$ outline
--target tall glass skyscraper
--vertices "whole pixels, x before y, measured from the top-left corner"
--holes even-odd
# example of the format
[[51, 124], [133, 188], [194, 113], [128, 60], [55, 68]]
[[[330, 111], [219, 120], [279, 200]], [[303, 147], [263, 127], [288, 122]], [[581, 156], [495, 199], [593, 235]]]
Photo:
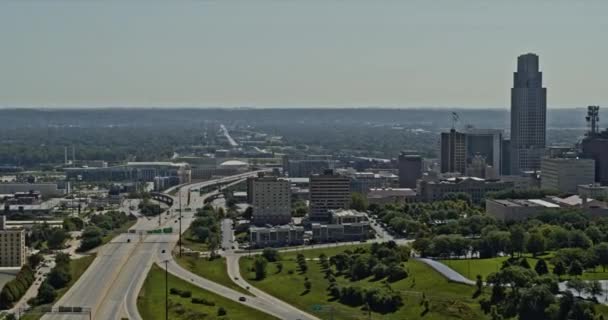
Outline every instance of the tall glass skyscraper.
[[511, 174], [518, 174], [524, 171], [536, 170], [540, 170], [540, 164], [546, 145], [546, 89], [542, 85], [542, 73], [539, 69], [539, 58], [536, 54], [528, 53], [518, 57], [517, 71], [514, 74], [514, 83], [511, 93]]

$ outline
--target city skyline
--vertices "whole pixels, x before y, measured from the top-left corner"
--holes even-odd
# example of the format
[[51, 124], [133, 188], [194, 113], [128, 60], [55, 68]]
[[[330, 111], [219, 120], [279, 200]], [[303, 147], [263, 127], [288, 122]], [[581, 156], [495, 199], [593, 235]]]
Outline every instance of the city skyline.
[[[166, 3], [75, 3], [71, 1], [4, 2], [0, 7], [0, 36], [4, 39], [0, 67], [0, 107], [68, 108], [79, 107], [268, 107], [497, 108], [508, 109], [510, 76], [515, 56], [532, 51], [543, 57], [543, 67], [551, 71], [545, 75], [545, 82], [552, 88], [549, 108], [582, 107], [591, 104], [606, 105], [608, 94], [604, 89], [608, 66], [601, 63], [608, 52], [608, 47], [600, 42], [604, 23], [601, 14], [608, 7], [606, 3], [529, 2], [489, 3], [481, 1], [389, 2], [379, 6], [371, 2], [283, 3], [260, 1], [253, 3], [231, 2], [191, 2], [171, 5]], [[564, 37], [570, 39], [567, 47], [563, 42]]]

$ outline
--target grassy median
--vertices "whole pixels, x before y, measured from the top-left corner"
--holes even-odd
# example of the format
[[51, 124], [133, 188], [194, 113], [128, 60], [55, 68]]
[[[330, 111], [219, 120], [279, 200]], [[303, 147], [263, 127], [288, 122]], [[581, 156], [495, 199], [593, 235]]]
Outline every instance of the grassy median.
[[[175, 292], [180, 292], [183, 296], [176, 294], [169, 294], [169, 318], [178, 320], [183, 319], [222, 319], [241, 320], [258, 319], [262, 320], [269, 319], [275, 319], [274, 317], [236, 302], [220, 296], [198, 287], [169, 274], [168, 281], [169, 285], [169, 289], [173, 288]], [[156, 265], [154, 265], [148, 275], [138, 297], [138, 309], [143, 319], [150, 320], [159, 319], [157, 320], [165, 319], [165, 271]], [[195, 298], [205, 303], [192, 303]], [[221, 310], [225, 310], [225, 315], [221, 315]], [[188, 291], [191, 294], [183, 294]]]
[[250, 293], [233, 282], [230, 278], [227, 272], [226, 259], [222, 257], [220, 257], [210, 260], [207, 258], [201, 258], [190, 256], [183, 256], [181, 257], [175, 257], [175, 260], [183, 267], [193, 273], [212, 281], [245, 294], [250, 295]]

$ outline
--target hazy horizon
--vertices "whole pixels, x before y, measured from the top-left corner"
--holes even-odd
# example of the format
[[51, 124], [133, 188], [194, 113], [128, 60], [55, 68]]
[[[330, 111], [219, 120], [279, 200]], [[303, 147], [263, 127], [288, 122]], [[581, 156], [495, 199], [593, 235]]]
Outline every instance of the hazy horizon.
[[0, 108], [262, 108], [423, 108], [508, 109], [510, 104], [510, 89], [518, 55], [529, 52], [539, 53], [550, 109], [577, 108], [593, 104], [607, 105], [608, 64], [604, 63], [608, 45], [602, 39], [608, 23], [602, 15], [608, 8], [607, 2], [529, 1], [496, 2], [459, 0], [455, 1], [388, 1], [380, 3], [368, 1], [317, 1], [295, 2], [256, 1], [133, 2], [9, 1], [0, 3], [0, 36], [3, 40], [0, 56]]

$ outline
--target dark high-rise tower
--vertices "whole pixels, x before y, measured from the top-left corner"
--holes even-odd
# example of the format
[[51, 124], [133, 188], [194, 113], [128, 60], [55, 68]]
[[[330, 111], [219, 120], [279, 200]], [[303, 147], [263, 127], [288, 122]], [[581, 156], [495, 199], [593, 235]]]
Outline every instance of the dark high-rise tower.
[[420, 155], [414, 154], [408, 154], [407, 152], [403, 152], [398, 158], [399, 188], [416, 188], [417, 180], [421, 178], [422, 174], [422, 159]]
[[542, 85], [542, 73], [539, 69], [539, 59], [537, 55], [530, 53], [518, 56], [517, 70], [514, 74], [514, 83], [511, 92], [511, 174], [518, 174], [523, 171], [540, 169], [540, 160], [543, 155], [546, 144], [546, 89]]

